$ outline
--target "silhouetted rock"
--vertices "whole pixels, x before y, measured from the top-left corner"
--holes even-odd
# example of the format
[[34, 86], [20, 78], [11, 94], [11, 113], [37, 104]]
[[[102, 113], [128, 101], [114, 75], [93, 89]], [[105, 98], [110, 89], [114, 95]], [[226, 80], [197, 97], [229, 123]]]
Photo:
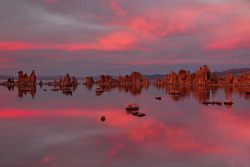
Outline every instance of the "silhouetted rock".
[[161, 97], [156, 97], [157, 100], [161, 100]]
[[9, 79], [1, 84], [4, 85], [9, 85], [12, 86], [10, 85], [14, 86], [15, 82], [14, 83], [14, 78], [7, 78]]
[[136, 116], [141, 117], [143, 117], [147, 115], [143, 113], [142, 113], [137, 113]]
[[44, 84], [43, 83], [41, 79], [39, 83], [40, 87]]
[[105, 116], [102, 116], [101, 119], [102, 123], [103, 122], [106, 120]]

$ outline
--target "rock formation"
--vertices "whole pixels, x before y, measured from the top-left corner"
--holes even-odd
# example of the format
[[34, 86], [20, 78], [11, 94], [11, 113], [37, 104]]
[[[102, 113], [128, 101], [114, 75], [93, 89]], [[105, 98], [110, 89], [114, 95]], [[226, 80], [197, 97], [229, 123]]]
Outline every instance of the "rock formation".
[[230, 72], [230, 74], [226, 73], [225, 82], [225, 84], [232, 84], [233, 82], [233, 76]]
[[166, 75], [166, 83], [169, 84], [177, 84], [177, 77], [176, 73], [173, 73], [175, 72], [171, 70], [171, 73]]
[[34, 84], [32, 85], [36, 84], [36, 77], [35, 72], [33, 69], [32, 72], [29, 77], [26, 72], [24, 75], [23, 72], [24, 71], [19, 71], [18, 74], [19, 74], [18, 76], [17, 83], [20, 84]]
[[86, 77], [86, 83], [84, 84], [89, 85], [93, 85], [94, 83], [94, 81], [92, 77]]
[[210, 79], [210, 69], [205, 65], [204, 64], [203, 69], [200, 65], [200, 69], [199, 71], [197, 70], [194, 78], [193, 79], [193, 84], [204, 85], [208, 84]]
[[62, 80], [60, 77], [59, 81], [59, 85], [62, 87], [70, 87], [78, 85], [78, 82], [76, 78], [74, 77], [72, 77], [72, 80], [69, 74], [68, 73], [64, 76], [66, 77]]
[[146, 115], [144, 113], [140, 113], [139, 110], [139, 106], [135, 103], [128, 103], [126, 106], [126, 110], [128, 114], [131, 114], [138, 117], [142, 117]]
[[211, 79], [211, 84], [217, 84], [218, 83], [218, 79], [215, 73], [213, 73]]

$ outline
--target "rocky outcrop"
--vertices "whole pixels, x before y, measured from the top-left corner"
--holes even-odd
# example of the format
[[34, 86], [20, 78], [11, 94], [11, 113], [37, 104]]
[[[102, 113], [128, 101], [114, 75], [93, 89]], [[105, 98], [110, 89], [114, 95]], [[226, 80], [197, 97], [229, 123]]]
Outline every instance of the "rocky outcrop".
[[110, 75], [105, 75], [107, 76], [103, 75], [100, 75], [100, 79], [96, 82], [99, 84], [115, 84], [119, 82], [117, 80], [112, 78]]
[[131, 114], [135, 116], [140, 117], [147, 116], [143, 113], [140, 113], [139, 110], [139, 106], [135, 103], [130, 103], [126, 105], [126, 109], [127, 113]]
[[72, 77], [72, 80], [69, 74], [68, 73], [64, 76], [66, 77], [62, 80], [60, 77], [59, 81], [59, 85], [62, 87], [70, 87], [78, 85], [78, 82], [76, 78], [74, 77]]
[[141, 74], [138, 72], [134, 72], [129, 75], [125, 75], [123, 78], [120, 74], [118, 77], [118, 80], [117, 80], [113, 78], [109, 75], [101, 75], [99, 80], [96, 82], [100, 85], [101, 83], [101, 85], [105, 84], [114, 85], [133, 84], [138, 84], [149, 85], [149, 83], [150, 83], [148, 78], [144, 79], [143, 79]]
[[184, 84], [186, 82], [187, 76], [187, 72], [184, 70], [179, 70], [177, 78], [178, 78], [178, 83]]
[[142, 84], [149, 85], [149, 82], [148, 78], [144, 79], [142, 77], [141, 73], [137, 72], [134, 72], [129, 75], [125, 75], [123, 78], [120, 74], [118, 78], [118, 83], [121, 84]]
[[174, 70], [173, 72], [172, 69], [170, 74], [166, 74], [166, 83], [169, 84], [177, 84], [177, 76], [175, 72], [174, 74]]
[[200, 65], [200, 69], [199, 71], [197, 70], [194, 78], [193, 79], [193, 84], [203, 85], [207, 85], [209, 83], [210, 77], [210, 69], [205, 65], [204, 64], [203, 69]]
[[86, 81], [85, 84], [88, 85], [93, 85], [94, 83], [93, 77], [86, 77]]
[[232, 84], [233, 82], [233, 77], [232, 73], [228, 74], [230, 73], [226, 73], [225, 82], [225, 84]]
[[142, 83], [143, 82], [142, 75], [138, 72], [134, 72], [130, 74], [131, 82], [134, 83]]
[[18, 76], [17, 83], [20, 84], [34, 84], [32, 85], [36, 84], [36, 77], [35, 72], [33, 69], [32, 72], [29, 77], [26, 72], [24, 75], [23, 72], [24, 71], [19, 71], [18, 74], [19, 74]]
[[5, 85], [14, 86], [15, 85], [14, 78], [7, 78], [9, 79], [1, 84]]
[[226, 104], [232, 105], [233, 103], [231, 99], [228, 99], [223, 103]]
[[217, 84], [218, 83], [218, 79], [215, 73], [213, 73], [211, 79], [210, 83], [213, 84]]
[[139, 106], [135, 103], [128, 103], [126, 106], [126, 110], [139, 110]]

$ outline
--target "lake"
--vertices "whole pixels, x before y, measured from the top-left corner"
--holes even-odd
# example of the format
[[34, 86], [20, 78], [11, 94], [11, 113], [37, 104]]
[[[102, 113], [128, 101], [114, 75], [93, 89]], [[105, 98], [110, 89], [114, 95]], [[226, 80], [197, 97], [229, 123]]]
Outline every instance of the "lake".
[[[13, 88], [0, 87], [0, 166], [5, 167], [42, 167], [46, 166], [53, 167], [101, 167], [126, 167], [130, 166], [141, 167], [160, 167], [164, 166], [177, 167], [236, 167], [249, 167], [250, 161], [250, 95], [244, 93], [250, 87], [230, 87], [180, 86], [181, 95], [170, 95], [171, 86], [155, 87], [151, 85], [147, 88], [139, 86], [105, 87], [104, 93], [100, 95], [95, 94], [96, 85], [87, 88], [81, 84], [70, 94], [66, 95], [61, 92], [51, 91], [52, 87], [44, 86], [41, 89], [38, 85], [34, 91], [22, 92], [17, 87]], [[125, 108], [127, 103], [138, 103], [141, 112], [147, 115], [144, 117], [137, 117], [127, 112]], [[230, 106], [221, 105], [201, 104], [203, 100], [215, 101], [219, 100], [223, 102], [228, 98], [232, 99], [234, 105]], [[101, 122], [101, 116], [105, 116], [106, 120]], [[156, 96], [161, 96], [162, 100], [156, 100]]]

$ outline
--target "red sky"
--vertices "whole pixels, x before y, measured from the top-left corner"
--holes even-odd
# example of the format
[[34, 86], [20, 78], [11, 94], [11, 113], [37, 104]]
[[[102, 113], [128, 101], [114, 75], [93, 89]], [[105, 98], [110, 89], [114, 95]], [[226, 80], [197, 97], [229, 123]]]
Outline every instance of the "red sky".
[[163, 0], [159, 1], [151, 0], [79, 0], [22, 0], [1, 0], [0, 5], [0, 75], [5, 74], [16, 75], [16, 71], [23, 70], [29, 72], [34, 69], [41, 75], [53, 74], [54, 75], [68, 73], [79, 76], [105, 74], [126, 74], [136, 70], [145, 74], [168, 73], [171, 69], [178, 70], [182, 68], [194, 71], [201, 65], [207, 64], [212, 71], [243, 67], [249, 67], [250, 61], [250, 0]]

